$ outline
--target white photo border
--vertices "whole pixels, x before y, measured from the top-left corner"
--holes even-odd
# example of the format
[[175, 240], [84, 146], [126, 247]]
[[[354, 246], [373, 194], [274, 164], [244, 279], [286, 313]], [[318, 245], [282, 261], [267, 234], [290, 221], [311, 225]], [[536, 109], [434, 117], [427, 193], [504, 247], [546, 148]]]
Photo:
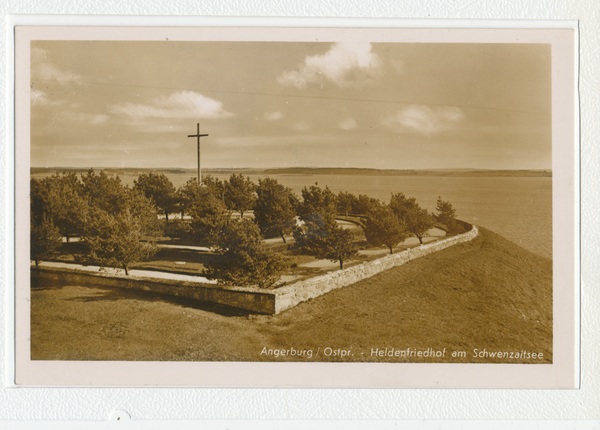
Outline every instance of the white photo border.
[[[373, 27], [390, 28], [393, 22], [398, 26], [401, 22], [404, 28], [421, 28], [435, 26], [429, 28], [438, 28], [437, 24], [442, 24], [447, 28], [453, 28], [460, 29], [475, 22], [462, 20], [456, 21], [441, 20], [429, 21], [420, 20], [412, 21], [407, 25], [401, 20], [374, 19], [369, 20], [355, 19], [346, 20], [342, 19], [290, 19], [277, 20], [277, 26], [294, 25], [298, 27], [325, 27], [331, 27], [333, 21], [338, 27]], [[517, 28], [532, 28], [545, 29], [549, 28], [558, 29], [571, 29], [575, 31], [575, 44], [578, 39], [577, 23], [573, 21], [520, 21], [516, 22], [506, 21], [476, 21], [475, 28], [489, 29], [493, 28], [500, 29], [505, 28], [510, 24], [517, 24]], [[192, 25], [197, 26], [215, 26], [224, 27], [229, 26], [262, 27], [267, 22], [273, 23], [274, 19], [228, 18], [196, 18], [190, 17], [181, 19], [181, 27]], [[164, 21], [164, 18], [154, 17], [126, 17], [120, 22], [128, 26], [151, 26]], [[10, 362], [14, 352], [14, 342], [11, 350], [11, 339], [7, 336], [7, 370], [13, 369], [13, 373], [7, 372], [6, 386], [14, 385], [14, 362]], [[9, 114], [7, 120], [7, 135], [9, 143], [14, 135], [14, 125], [11, 121], [10, 107], [14, 107], [14, 100], [12, 96], [12, 91], [7, 91], [7, 105], [9, 109]], [[112, 20], [115, 18], [97, 17], [90, 17], [82, 16], [80, 25], [91, 26], [104, 26], [108, 20]], [[65, 25], [63, 21], [75, 20], [79, 17], [40, 17], [45, 26], [51, 21], [53, 26], [60, 26]], [[580, 261], [579, 250], [579, 226], [577, 223], [574, 227], [575, 235], [575, 264]], [[579, 146], [577, 143], [575, 147], [575, 181], [579, 176]], [[574, 281], [577, 286], [575, 304], [577, 307], [579, 294], [579, 270], [574, 270]], [[575, 221], [578, 222], [579, 210], [579, 197], [576, 192], [574, 198]], [[14, 159], [14, 148], [7, 144], [7, 160]], [[14, 279], [9, 269], [6, 273], [7, 281], [6, 285], [11, 285]], [[22, 17], [11, 21], [10, 26], [22, 25]], [[11, 234], [14, 220], [8, 219], [7, 231]], [[578, 332], [574, 340], [577, 344], [574, 351], [579, 352], [579, 337]], [[579, 143], [578, 127], [574, 126], [575, 131], [574, 141]], [[575, 56], [574, 61], [577, 65], [578, 50], [576, 45], [574, 50]], [[579, 124], [578, 112], [575, 113], [574, 125]], [[578, 91], [574, 91], [575, 103], [578, 106]], [[8, 185], [7, 190], [7, 195], [12, 201], [10, 192], [14, 192]], [[14, 315], [9, 312], [6, 317], [9, 323]], [[9, 243], [14, 243], [14, 237], [8, 236]], [[18, 164], [16, 169], [8, 174], [16, 174], [19, 168]], [[574, 372], [575, 376], [580, 373], [577, 366]], [[6, 291], [9, 295], [9, 304], [12, 297], [10, 291]], [[264, 363], [270, 367], [278, 363]], [[136, 386], [143, 386], [144, 382], [137, 382]], [[37, 19], [34, 15], [24, 20]], [[579, 312], [578, 307], [575, 311], [576, 319]], [[120, 384], [110, 384], [114, 386], [125, 386]], [[575, 366], [579, 365], [578, 358], [575, 362]], [[15, 70], [8, 67], [9, 73]], [[6, 77], [12, 82], [10, 74]], [[13, 62], [15, 57], [13, 51], [12, 56]], [[575, 70], [576, 77], [579, 70]], [[434, 366], [443, 366], [438, 363]], [[11, 327], [8, 323], [9, 333]], [[70, 386], [79, 384], [67, 384]], [[238, 386], [236, 383], [231, 386]], [[303, 26], [298, 21], [303, 22]], [[13, 263], [8, 265], [13, 267]]]

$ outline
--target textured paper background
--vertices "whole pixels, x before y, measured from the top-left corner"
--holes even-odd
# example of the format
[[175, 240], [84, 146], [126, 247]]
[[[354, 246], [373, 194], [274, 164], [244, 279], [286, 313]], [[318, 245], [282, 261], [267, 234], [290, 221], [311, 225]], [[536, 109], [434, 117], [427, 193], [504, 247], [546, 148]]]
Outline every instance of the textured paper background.
[[[396, 3], [392, 1], [347, 2], [288, 1], [246, 2], [230, 0], [213, 4], [209, 2], [138, 1], [128, 4], [115, 2], [97, 3], [91, 0], [75, 3], [62, 0], [42, 3], [5, 2], [1, 7], [4, 13], [57, 13], [104, 14], [260, 16], [319, 16], [436, 18], [580, 19], [581, 42], [582, 174], [582, 390], [435, 390], [344, 390], [178, 389], [3, 389], [0, 393], [0, 419], [105, 419], [113, 409], [126, 409], [134, 419], [310, 419], [354, 418], [409, 419], [513, 418], [553, 419], [568, 418], [589, 419], [598, 417], [600, 401], [599, 377], [600, 311], [598, 256], [598, 230], [596, 218], [600, 189], [598, 171], [599, 110], [598, 85], [600, 7], [596, 1], [544, 0], [519, 0], [479, 3], [465, 1], [437, 4], [432, 1]], [[12, 184], [7, 174], [11, 162], [4, 151], [0, 160], [4, 199]], [[7, 235], [4, 231], [0, 258], [5, 265], [11, 250], [6, 244]], [[3, 347], [0, 368], [2, 376], [6, 375], [6, 351]], [[4, 320], [9, 315], [5, 294], [0, 308]], [[6, 112], [6, 93], [3, 85], [2, 114]], [[12, 281], [3, 279], [3, 292], [12, 287]], [[2, 80], [5, 84], [6, 60], [1, 69]], [[1, 337], [4, 347], [7, 333], [2, 325]], [[5, 52], [6, 30], [0, 37]], [[0, 215], [6, 224], [7, 214], [4, 207]], [[3, 127], [2, 136], [7, 136]]]

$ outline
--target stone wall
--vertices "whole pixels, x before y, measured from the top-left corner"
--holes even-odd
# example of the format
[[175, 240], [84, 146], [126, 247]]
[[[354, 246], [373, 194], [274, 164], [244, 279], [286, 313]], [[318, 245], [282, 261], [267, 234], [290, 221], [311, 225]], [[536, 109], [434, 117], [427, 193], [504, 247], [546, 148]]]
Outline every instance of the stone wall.
[[31, 267], [31, 280], [33, 285], [39, 279], [45, 279], [58, 280], [69, 284], [78, 283], [87, 286], [102, 286], [150, 292], [152, 293], [198, 300], [224, 305], [246, 310], [254, 313], [269, 314], [275, 314], [275, 296], [271, 290], [261, 290], [257, 288], [225, 287], [210, 284], [151, 278], [146, 278], [96, 272], [84, 272], [77, 270], [62, 268]]
[[291, 308], [304, 301], [323, 295], [330, 291], [350, 285], [384, 271], [457, 244], [469, 241], [475, 238], [478, 233], [477, 227], [473, 225], [471, 231], [436, 242], [409, 249], [400, 253], [389, 255], [385, 257], [321, 276], [298, 282], [275, 290], [276, 297], [275, 306], [275, 315]]

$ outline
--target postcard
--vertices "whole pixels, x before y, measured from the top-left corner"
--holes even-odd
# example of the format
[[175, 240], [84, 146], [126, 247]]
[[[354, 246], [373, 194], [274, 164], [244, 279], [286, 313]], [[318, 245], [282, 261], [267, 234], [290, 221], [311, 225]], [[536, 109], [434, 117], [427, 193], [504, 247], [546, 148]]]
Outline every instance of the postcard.
[[575, 33], [570, 29], [475, 29], [164, 27], [63, 27], [21, 26], [16, 28], [15, 189], [15, 365], [16, 385], [262, 387], [576, 388], [578, 384], [578, 158]]

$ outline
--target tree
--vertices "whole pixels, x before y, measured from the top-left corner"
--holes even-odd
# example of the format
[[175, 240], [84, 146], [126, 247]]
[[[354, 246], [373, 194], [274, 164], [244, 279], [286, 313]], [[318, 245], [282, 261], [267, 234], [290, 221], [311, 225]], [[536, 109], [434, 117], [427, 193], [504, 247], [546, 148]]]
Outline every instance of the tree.
[[451, 203], [442, 200], [441, 197], [438, 197], [436, 209], [439, 213], [434, 216], [437, 222], [447, 227], [449, 233], [459, 233], [464, 232], [464, 228], [457, 222], [456, 218], [456, 214], [454, 209]]
[[362, 194], [357, 197], [359, 198], [353, 203], [353, 213], [358, 214], [364, 214], [364, 215], [368, 214], [372, 207], [377, 206], [380, 202], [376, 199], [363, 194]]
[[328, 259], [332, 261], [339, 261], [341, 270], [343, 266], [343, 262], [349, 260], [359, 252], [353, 244], [354, 235], [349, 230], [345, 230], [336, 223], [337, 205], [337, 197], [328, 188], [322, 189], [316, 183], [309, 188], [304, 187], [302, 191], [303, 202], [298, 206], [298, 215], [305, 225], [295, 228], [294, 235], [297, 245], [303, 252], [321, 259]]
[[152, 200], [156, 206], [165, 216], [168, 223], [168, 214], [174, 211], [176, 202], [175, 189], [172, 183], [165, 174], [146, 173], [139, 176], [137, 180], [135, 180], [133, 189], [141, 192], [148, 198]]
[[195, 235], [209, 246], [217, 245], [223, 233], [227, 227], [232, 221], [229, 211], [223, 202], [212, 194], [206, 188], [202, 188], [203, 193], [192, 205], [189, 210], [192, 221], [191, 225]]
[[225, 182], [224, 195], [224, 199], [225, 203], [230, 210], [238, 211], [240, 214], [240, 218], [243, 218], [244, 212], [252, 209], [256, 200], [256, 186], [249, 177], [244, 178], [242, 174], [232, 174], [229, 180]]
[[181, 187], [177, 190], [177, 198], [181, 212], [182, 220], [185, 213], [188, 212], [192, 205], [198, 200], [207, 194], [206, 187], [204, 188], [197, 182], [196, 178], [192, 178], [187, 181], [185, 185]]
[[220, 258], [208, 263], [203, 275], [210, 279], [217, 279], [220, 284], [243, 286], [257, 286], [261, 288], [267, 288], [272, 286], [280, 280], [281, 272], [286, 269], [287, 263], [284, 257], [265, 248], [259, 229], [254, 223], [248, 220], [241, 219], [228, 223], [222, 233], [215, 249]]
[[81, 234], [84, 228], [85, 217], [88, 211], [88, 206], [85, 200], [80, 194], [82, 187], [74, 173], [66, 174], [55, 174], [40, 181], [32, 178], [30, 182], [30, 202], [32, 222], [36, 225], [41, 225], [45, 218], [49, 218], [62, 235], [66, 237], [68, 242], [73, 235]]
[[456, 219], [456, 215], [455, 211], [450, 203], [442, 200], [440, 195], [437, 201], [436, 210], [440, 213], [434, 216], [439, 223], [446, 225], [446, 226]]
[[139, 217], [134, 217], [128, 208], [115, 216], [97, 208], [94, 216], [90, 221], [85, 238], [90, 250], [90, 261], [108, 267], [123, 267], [127, 276], [130, 264], [153, 256], [158, 250], [156, 244], [141, 242], [143, 228]]
[[161, 224], [157, 217], [158, 213], [153, 201], [145, 196], [138, 190], [126, 189], [122, 206], [119, 212], [115, 214], [96, 207], [90, 207], [86, 219], [84, 233], [84, 237], [90, 237], [97, 233], [98, 224], [93, 220], [106, 214], [115, 216], [122, 213], [128, 213], [131, 217], [136, 219], [140, 229], [140, 235], [143, 237], [153, 237], [163, 235]]
[[337, 197], [338, 211], [343, 212], [347, 216], [354, 213], [354, 207], [358, 200], [356, 196], [348, 192], [344, 192], [340, 191]]
[[422, 209], [416, 202], [416, 198], [406, 198], [403, 193], [393, 194], [390, 201], [390, 207], [399, 220], [406, 226], [408, 232], [419, 239], [420, 244], [423, 244], [422, 239], [428, 230], [432, 228], [435, 224], [435, 220], [432, 215], [430, 215], [426, 209]]
[[322, 189], [316, 183], [309, 188], [303, 187], [302, 192], [303, 201], [298, 206], [297, 211], [301, 220], [305, 221], [313, 218], [315, 214], [319, 214], [327, 223], [334, 222], [337, 212], [337, 197], [328, 188]]
[[419, 239], [420, 244], [424, 244], [423, 243], [422, 239], [425, 235], [435, 224], [435, 219], [429, 214], [427, 210], [421, 208], [417, 208], [410, 214], [408, 219], [407, 230]]
[[35, 262], [36, 266], [38, 265], [40, 260], [46, 259], [52, 256], [55, 252], [57, 248], [61, 246], [62, 242], [62, 236], [59, 230], [59, 228], [54, 226], [52, 219], [45, 216], [40, 224], [31, 223], [30, 238], [30, 256]]
[[153, 256], [158, 250], [154, 243], [141, 242], [144, 238], [162, 234], [157, 216], [157, 210], [152, 200], [143, 195], [141, 191], [122, 188], [123, 192], [122, 196], [118, 193], [121, 201], [119, 211], [108, 211], [96, 206], [92, 206], [89, 211], [86, 224], [85, 233], [83, 238], [90, 250], [88, 261], [108, 267], [123, 267], [128, 276], [129, 265]]
[[337, 224], [334, 219], [328, 219], [317, 213], [313, 213], [313, 215], [305, 217], [304, 226], [296, 228], [294, 232], [294, 236], [297, 245], [302, 251], [302, 252], [320, 259], [327, 259], [331, 261], [338, 261], [340, 265], [340, 269], [343, 269], [343, 262], [349, 260], [358, 254], [358, 250], [353, 243], [354, 236], [352, 232], [344, 229]]
[[378, 203], [377, 205], [373, 204], [368, 214], [368, 219], [364, 229], [367, 240], [371, 245], [376, 247], [385, 246], [389, 248], [391, 254], [393, 254], [393, 247], [402, 242], [408, 237], [407, 229], [394, 213], [388, 205]]
[[202, 178], [202, 183], [215, 198], [217, 198], [223, 202], [225, 202], [225, 183], [217, 178], [210, 175], [207, 175]]
[[419, 207], [417, 203], [415, 198], [408, 198], [402, 193], [395, 193], [397, 194], [392, 194], [389, 205], [392, 210], [401, 221], [406, 225], [408, 222], [408, 218], [410, 213]]
[[291, 233], [296, 225], [296, 212], [293, 204], [295, 197], [291, 189], [279, 184], [277, 180], [268, 177], [264, 179], [259, 179], [259, 184], [257, 190], [257, 194], [258, 198], [255, 204], [254, 213], [256, 222], [265, 236], [272, 234], [278, 235], [282, 238], [284, 243], [286, 243], [285, 234]]
[[131, 216], [139, 220], [140, 226], [140, 232], [142, 236], [161, 236], [163, 233], [161, 224], [157, 216], [158, 212], [153, 201], [139, 191], [127, 189], [127, 191], [124, 205], [131, 215]]
[[108, 213], [113, 214], [119, 213], [125, 209], [126, 191], [121, 182], [120, 178], [117, 176], [110, 177], [102, 171], [98, 174], [91, 168], [81, 179], [83, 183], [82, 195], [86, 198], [89, 206], [98, 208]]

